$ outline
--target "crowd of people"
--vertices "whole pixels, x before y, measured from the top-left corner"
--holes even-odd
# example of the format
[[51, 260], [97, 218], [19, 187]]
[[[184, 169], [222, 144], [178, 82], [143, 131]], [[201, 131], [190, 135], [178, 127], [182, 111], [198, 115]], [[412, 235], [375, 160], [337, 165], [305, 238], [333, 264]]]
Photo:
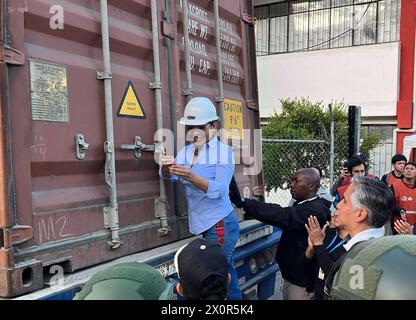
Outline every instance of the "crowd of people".
[[[173, 261], [180, 281], [169, 291], [165, 281], [156, 270], [152, 273], [151, 267], [136, 263], [112, 268], [94, 276], [78, 295], [79, 299], [106, 298], [100, 294], [93, 294], [93, 287], [111, 288], [110, 299], [128, 285], [134, 283], [123, 293], [122, 298], [131, 293], [133, 298], [168, 299], [174, 297], [173, 291], [187, 300], [237, 300], [242, 298], [234, 263], [233, 254], [239, 235], [239, 225], [232, 204], [253, 218], [281, 229], [283, 233], [275, 256], [282, 275], [282, 291], [284, 300], [301, 300], [363, 297], [360, 285], [355, 288], [345, 288], [348, 278], [344, 265], [352, 259], [362, 256], [361, 252], [376, 239], [377, 254], [368, 255], [374, 259], [367, 265], [372, 266], [376, 257], [387, 256], [392, 248], [405, 252], [414, 265], [416, 257], [415, 249], [408, 251], [409, 243], [415, 248], [416, 199], [416, 165], [401, 154], [392, 157], [393, 170], [380, 179], [368, 173], [368, 165], [366, 155], [358, 153], [346, 162], [329, 193], [321, 187], [322, 172], [318, 167], [302, 168], [294, 173], [290, 186], [290, 191], [293, 199], [287, 207], [242, 197], [234, 178], [234, 161], [232, 149], [218, 140], [216, 133], [219, 118], [212, 102], [206, 98], [198, 97], [190, 100], [185, 109], [181, 122], [185, 126], [189, 143], [175, 156], [161, 155], [160, 176], [185, 187], [188, 204], [189, 228], [191, 233], [201, 236], [178, 250]], [[416, 286], [412, 286], [403, 297], [416, 299]], [[112, 281], [111, 276], [123, 279], [120, 289]], [[363, 298], [377, 298], [377, 290], [373, 289]], [[149, 279], [158, 284], [149, 287]], [[147, 273], [146, 277], [137, 275], [137, 273]], [[152, 292], [146, 293], [143, 288]]]

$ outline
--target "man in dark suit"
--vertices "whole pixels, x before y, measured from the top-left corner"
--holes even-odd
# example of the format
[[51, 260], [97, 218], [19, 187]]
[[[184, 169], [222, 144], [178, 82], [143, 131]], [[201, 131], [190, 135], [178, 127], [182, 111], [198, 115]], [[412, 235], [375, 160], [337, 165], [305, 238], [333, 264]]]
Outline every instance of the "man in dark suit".
[[307, 300], [313, 298], [316, 262], [315, 260], [307, 261], [299, 264], [299, 258], [305, 251], [308, 246], [308, 234], [305, 228], [309, 216], [313, 215], [317, 217], [321, 227], [330, 219], [330, 202], [317, 196], [317, 192], [320, 185], [320, 178], [319, 173], [315, 168], [299, 169], [294, 175], [290, 187], [291, 196], [296, 200], [292, 207], [282, 207], [276, 204], [270, 204], [250, 199], [241, 199], [237, 188], [231, 188], [230, 197], [232, 202], [239, 208], [243, 208], [246, 213], [262, 222], [281, 228], [283, 232], [276, 255], [276, 259], [279, 265], [282, 275], [284, 281], [283, 286], [283, 298], [286, 300]]

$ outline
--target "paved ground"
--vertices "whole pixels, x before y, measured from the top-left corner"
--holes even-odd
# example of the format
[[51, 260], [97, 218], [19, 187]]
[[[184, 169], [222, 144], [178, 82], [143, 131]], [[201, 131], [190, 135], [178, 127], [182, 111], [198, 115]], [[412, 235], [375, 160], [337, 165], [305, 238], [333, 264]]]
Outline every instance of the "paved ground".
[[276, 273], [275, 291], [274, 295], [269, 298], [268, 300], [283, 300], [282, 292], [280, 291], [281, 283], [281, 273], [279, 272]]

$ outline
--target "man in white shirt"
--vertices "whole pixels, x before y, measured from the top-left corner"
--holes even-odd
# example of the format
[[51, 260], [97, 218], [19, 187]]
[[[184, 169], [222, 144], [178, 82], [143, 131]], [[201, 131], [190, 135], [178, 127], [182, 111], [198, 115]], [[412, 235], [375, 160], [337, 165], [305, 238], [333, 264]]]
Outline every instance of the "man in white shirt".
[[[357, 243], [374, 238], [382, 237], [385, 234], [381, 228], [390, 217], [395, 207], [395, 200], [392, 191], [381, 181], [359, 176], [354, 176], [351, 184], [345, 192], [343, 200], [338, 203], [335, 214], [337, 216], [340, 226], [346, 229], [351, 238], [348, 243], [343, 246], [348, 251]], [[340, 258], [334, 265], [330, 273], [327, 278], [325, 292], [327, 295], [331, 287], [334, 275], [341, 265], [343, 258]]]
[[380, 181], [371, 179], [364, 177], [353, 177], [352, 183], [344, 194], [344, 199], [337, 205], [337, 209], [335, 213], [341, 226], [347, 230], [351, 238], [349, 242], [344, 246], [347, 251], [357, 243], [368, 239], [381, 237], [385, 234], [380, 229], [389, 218], [395, 205], [394, 195], [388, 187]]

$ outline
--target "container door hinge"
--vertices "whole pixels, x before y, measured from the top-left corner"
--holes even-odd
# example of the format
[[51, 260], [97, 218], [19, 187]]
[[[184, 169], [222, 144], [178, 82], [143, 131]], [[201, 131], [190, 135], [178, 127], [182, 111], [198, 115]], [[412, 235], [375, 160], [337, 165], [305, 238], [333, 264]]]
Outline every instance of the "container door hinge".
[[165, 20], [162, 23], [162, 35], [169, 38], [173, 40], [175, 40], [176, 36], [176, 33], [174, 28], [174, 24], [170, 23]]
[[253, 195], [257, 197], [264, 197], [264, 188], [261, 186], [256, 186], [252, 188]]
[[11, 48], [7, 46], [1, 46], [0, 49], [0, 62], [5, 62], [6, 64], [20, 66], [26, 65], [25, 64], [26, 59], [24, 54], [20, 51], [13, 48]]
[[33, 237], [33, 228], [30, 226], [17, 225], [10, 228], [0, 228], [2, 236], [2, 242], [3, 240], [2, 247], [5, 248], [12, 248], [13, 246], [21, 244], [26, 242], [32, 239]]
[[255, 18], [254, 16], [243, 12], [242, 14], [241, 12], [241, 19], [245, 22], [249, 24], [254, 24]]
[[253, 100], [247, 100], [246, 103], [247, 108], [254, 110], [259, 110], [259, 107], [257, 101]]

